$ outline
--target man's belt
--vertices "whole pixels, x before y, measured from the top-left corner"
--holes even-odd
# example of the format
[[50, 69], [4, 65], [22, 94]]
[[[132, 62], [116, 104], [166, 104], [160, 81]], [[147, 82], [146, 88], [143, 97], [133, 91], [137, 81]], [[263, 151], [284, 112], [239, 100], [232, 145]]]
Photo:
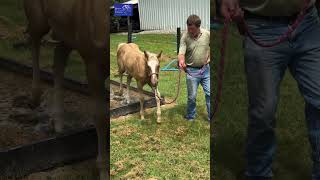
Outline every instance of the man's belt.
[[187, 67], [193, 68], [200, 69], [209, 64], [205, 64], [201, 66], [193, 66], [187, 65]]
[[[296, 20], [298, 15], [299, 15], [299, 12], [294, 14], [291, 16], [264, 16], [255, 14], [250, 12], [246, 10], [244, 10], [244, 15], [245, 19], [257, 19], [272, 22], [277, 22], [290, 23]], [[311, 5], [306, 11], [306, 13], [310, 12], [314, 7], [314, 5]]]

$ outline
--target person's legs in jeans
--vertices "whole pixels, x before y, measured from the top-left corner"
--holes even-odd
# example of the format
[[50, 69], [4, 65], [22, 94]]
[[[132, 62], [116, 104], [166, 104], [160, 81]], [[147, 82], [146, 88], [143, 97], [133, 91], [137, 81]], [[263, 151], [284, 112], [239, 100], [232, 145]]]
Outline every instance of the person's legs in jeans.
[[[269, 179], [273, 176], [272, 171], [272, 162], [276, 147], [276, 141], [274, 129], [275, 125], [275, 115], [278, 102], [279, 90], [279, 86], [282, 79], [290, 58], [290, 48], [287, 41], [277, 46], [269, 48], [264, 48], [257, 45], [247, 37], [246, 38], [244, 46], [245, 69], [246, 73], [249, 99], [248, 114], [247, 144], [246, 151], [247, 166], [245, 175], [251, 180]], [[273, 42], [282, 34], [287, 30], [288, 25], [280, 22], [265, 22], [264, 20], [254, 19], [246, 19], [251, 32], [255, 34], [255, 37], [261, 41], [268, 42]]]
[[[190, 76], [188, 73], [186, 76], [187, 92], [188, 96], [187, 107], [187, 113], [185, 117], [187, 119], [194, 119], [196, 114], [196, 101], [197, 91], [201, 78], [195, 75], [196, 76]], [[198, 70], [193, 68], [188, 68], [188, 71], [192, 72], [196, 72]]]
[[203, 90], [205, 94], [206, 106], [208, 115], [208, 119], [209, 121], [211, 116], [210, 111], [210, 67], [211, 66], [207, 65], [206, 70], [204, 72], [203, 77], [200, 82], [203, 88]]
[[307, 15], [304, 21], [296, 33], [296, 41], [294, 45], [295, 49], [295, 57], [290, 63], [290, 69], [292, 74], [298, 83], [299, 88], [306, 102], [305, 109], [306, 122], [307, 124], [309, 139], [311, 145], [312, 151], [313, 168], [312, 175], [312, 180], [320, 180], [320, 35], [320, 24], [318, 15], [316, 10], [315, 10]]

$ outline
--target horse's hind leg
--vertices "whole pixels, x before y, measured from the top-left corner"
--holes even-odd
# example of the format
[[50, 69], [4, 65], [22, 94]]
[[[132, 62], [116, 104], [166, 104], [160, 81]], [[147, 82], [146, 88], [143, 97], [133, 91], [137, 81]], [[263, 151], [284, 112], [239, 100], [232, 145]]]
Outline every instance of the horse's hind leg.
[[61, 43], [55, 48], [54, 59], [54, 64], [53, 68], [54, 76], [54, 91], [53, 106], [54, 126], [56, 132], [62, 132], [63, 128], [63, 120], [64, 120], [63, 116], [64, 112], [63, 103], [63, 82], [65, 69], [68, 57], [71, 51], [71, 48], [66, 47], [63, 43]]
[[121, 60], [121, 57], [118, 56], [117, 59], [118, 68], [118, 72], [120, 77], [120, 86], [119, 95], [121, 96], [123, 93], [123, 83], [122, 85], [123, 79], [123, 75], [125, 72], [125, 70]]
[[29, 36], [28, 39], [31, 45], [32, 59], [33, 72], [32, 89], [32, 104], [37, 107], [40, 103], [41, 94], [40, 83], [40, 72], [39, 61], [40, 45], [42, 37], [49, 32], [50, 28], [47, 21], [46, 17], [44, 15], [41, 5], [42, 4], [38, 2], [38, 3], [33, 0], [24, 0], [24, 5], [26, 16], [28, 20], [28, 23], [27, 32]]
[[105, 66], [101, 67], [99, 63], [102, 59], [91, 59], [92, 61], [86, 61], [87, 69], [87, 76], [90, 93], [91, 94], [90, 101], [91, 105], [90, 106], [90, 111], [94, 117], [94, 121], [98, 137], [98, 151], [97, 164], [100, 171], [100, 180], [107, 180], [107, 168], [109, 171], [109, 165], [107, 162], [107, 158], [109, 153], [107, 150], [107, 137], [109, 130], [107, 127], [107, 121], [110, 121], [105, 117], [109, 117], [107, 113], [107, 107], [110, 107], [106, 100], [105, 86], [104, 82], [106, 77]]
[[32, 60], [33, 73], [32, 86], [32, 102], [33, 106], [39, 106], [40, 104], [41, 93], [40, 84], [40, 73], [39, 60], [40, 42], [39, 40], [34, 40], [32, 41], [31, 42]]
[[123, 79], [123, 73], [119, 73], [120, 79], [120, 86], [119, 95], [122, 95], [123, 93], [123, 83], [122, 85]]
[[132, 76], [128, 74], [127, 79], [127, 90], [126, 97], [125, 97], [127, 101], [128, 104], [130, 104], [130, 86], [132, 78]]

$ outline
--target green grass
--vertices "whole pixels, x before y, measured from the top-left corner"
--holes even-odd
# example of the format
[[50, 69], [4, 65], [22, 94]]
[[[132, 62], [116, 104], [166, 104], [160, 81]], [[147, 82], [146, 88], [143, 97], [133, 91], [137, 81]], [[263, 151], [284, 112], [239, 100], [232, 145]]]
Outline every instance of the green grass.
[[[160, 125], [156, 124], [156, 114], [154, 110], [146, 116], [146, 120], [141, 121], [138, 114], [124, 121], [111, 121], [111, 161], [112, 179], [127, 178], [136, 178], [147, 179], [153, 177], [159, 179], [209, 179], [210, 168], [209, 147], [209, 124], [205, 121], [207, 117], [203, 91], [199, 89], [197, 110], [198, 116], [194, 122], [187, 122], [183, 119], [186, 109], [186, 93], [185, 76], [183, 73], [181, 82], [182, 88], [177, 103], [173, 108], [162, 110], [162, 122]], [[167, 60], [161, 62], [161, 68], [172, 59], [176, 58], [176, 52], [175, 35], [156, 35], [152, 34], [150, 35], [135, 35], [134, 42], [138, 44], [142, 50], [147, 50], [154, 53], [158, 53], [161, 49]], [[173, 98], [175, 94], [176, 85], [178, 76], [178, 72], [162, 72], [161, 70], [160, 75], [159, 89], [160, 93], [166, 97]], [[111, 34], [111, 70], [111, 79], [120, 80], [113, 75], [117, 75], [116, 54], [116, 49], [118, 44], [127, 40], [127, 35]], [[146, 87], [145, 90], [151, 90]], [[135, 85], [134, 81], [131, 85]]]
[[[234, 180], [243, 178], [245, 163], [244, 155], [246, 135], [247, 117], [247, 90], [244, 69], [242, 45], [242, 39], [233, 28], [230, 34], [228, 44], [223, 85], [223, 91], [221, 107], [215, 122], [214, 129], [215, 133], [214, 142], [214, 165], [216, 179], [220, 180]], [[274, 173], [274, 180], [293, 180], [310, 179], [311, 170], [310, 149], [308, 142], [305, 122], [304, 117], [304, 102], [300, 94], [295, 81], [287, 71], [281, 86], [280, 100], [277, 111], [277, 121], [276, 125], [277, 141], [277, 148], [275, 160], [273, 165]], [[220, 32], [216, 32], [212, 35], [215, 37], [214, 46], [214, 53], [216, 61], [219, 55], [220, 40]], [[217, 82], [216, 78], [216, 74], [211, 74], [212, 80], [215, 88]]]

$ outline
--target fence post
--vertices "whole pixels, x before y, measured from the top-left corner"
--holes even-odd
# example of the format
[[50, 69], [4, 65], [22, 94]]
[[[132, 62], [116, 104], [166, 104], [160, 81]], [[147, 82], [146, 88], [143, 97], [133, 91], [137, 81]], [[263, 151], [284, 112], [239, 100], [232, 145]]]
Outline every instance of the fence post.
[[181, 35], [181, 29], [179, 26], [177, 29], [177, 55], [179, 52], [180, 43]]
[[128, 26], [128, 43], [131, 43], [132, 41], [132, 24], [130, 20], [130, 16], [127, 16]]

